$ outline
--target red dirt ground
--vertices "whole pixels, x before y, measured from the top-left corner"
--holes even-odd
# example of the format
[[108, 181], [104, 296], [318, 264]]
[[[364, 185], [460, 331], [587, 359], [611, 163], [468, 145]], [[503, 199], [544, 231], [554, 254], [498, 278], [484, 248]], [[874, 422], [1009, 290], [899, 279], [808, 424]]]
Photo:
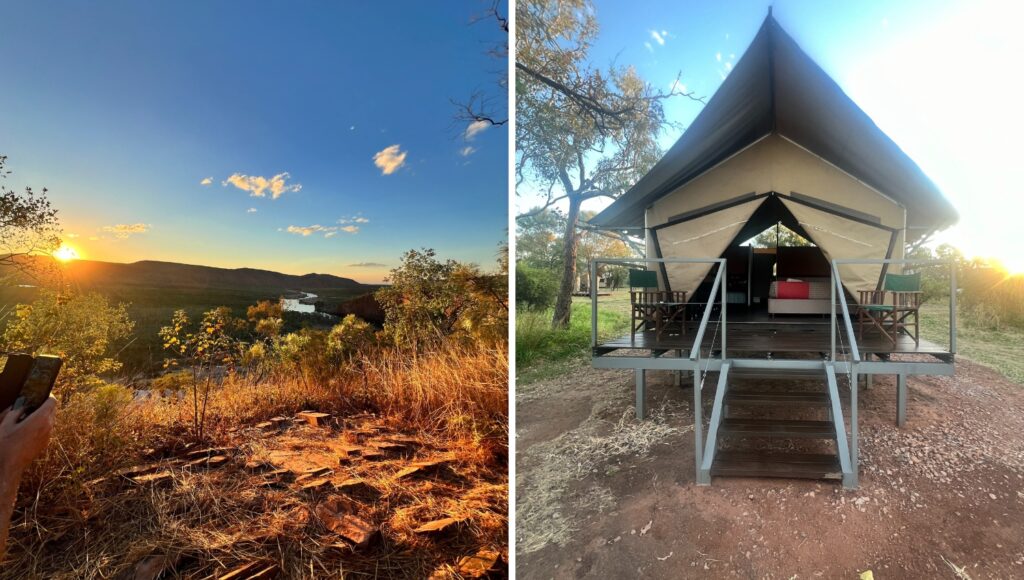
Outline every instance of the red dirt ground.
[[[853, 578], [870, 569], [876, 578], [958, 578], [999, 578], [1024, 577], [1024, 388], [988, 368], [960, 359], [954, 377], [911, 377], [907, 425], [897, 429], [894, 379], [876, 378], [873, 388], [861, 391], [860, 489], [844, 492], [838, 483], [796, 480], [715, 478], [709, 488], [694, 485], [691, 381], [673, 387], [669, 373], [650, 372], [647, 402], [654, 415], [642, 424], [634, 419], [632, 371], [593, 370], [584, 362], [557, 379], [517, 387], [517, 578], [635, 577]], [[714, 385], [704, 391], [706, 409], [711, 405]]]

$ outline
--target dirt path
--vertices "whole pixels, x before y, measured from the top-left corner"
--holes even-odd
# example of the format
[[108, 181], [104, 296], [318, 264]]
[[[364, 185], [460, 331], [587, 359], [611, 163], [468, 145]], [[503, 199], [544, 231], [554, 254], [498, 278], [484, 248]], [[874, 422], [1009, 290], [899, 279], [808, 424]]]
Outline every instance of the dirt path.
[[[517, 387], [517, 578], [631, 577], [856, 578], [860, 571], [872, 570], [875, 578], [957, 578], [956, 566], [970, 579], [1024, 577], [1024, 386], [1012, 383], [988, 368], [960, 360], [955, 377], [911, 377], [907, 425], [895, 427], [895, 384], [891, 377], [876, 379], [873, 389], [861, 392], [861, 489], [844, 492], [838, 484], [816, 481], [715, 478], [709, 488], [695, 486], [691, 388], [672, 386], [670, 374], [656, 371], [649, 374], [648, 401], [653, 416], [642, 423], [634, 420], [632, 372], [591, 369], [588, 363], [574, 364], [558, 379]], [[714, 387], [705, 389], [705, 405], [710, 405]]]

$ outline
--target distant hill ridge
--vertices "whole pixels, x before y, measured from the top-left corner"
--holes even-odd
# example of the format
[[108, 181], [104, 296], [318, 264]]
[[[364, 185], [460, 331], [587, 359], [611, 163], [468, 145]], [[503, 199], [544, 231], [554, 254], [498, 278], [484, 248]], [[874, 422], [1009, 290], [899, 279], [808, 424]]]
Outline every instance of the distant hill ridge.
[[290, 275], [267, 270], [248, 268], [233, 269], [150, 260], [127, 263], [121, 263], [86, 260], [75, 260], [64, 265], [65, 276], [69, 282], [85, 285], [128, 284], [134, 285], [211, 288], [268, 288], [312, 290], [330, 288], [341, 288], [360, 289], [365, 286], [351, 279], [327, 274]]

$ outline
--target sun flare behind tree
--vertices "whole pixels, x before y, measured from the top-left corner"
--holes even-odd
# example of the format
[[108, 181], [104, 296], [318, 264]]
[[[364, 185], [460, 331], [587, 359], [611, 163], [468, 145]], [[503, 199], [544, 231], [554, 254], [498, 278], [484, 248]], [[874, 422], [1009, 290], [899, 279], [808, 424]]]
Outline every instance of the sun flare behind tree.
[[79, 252], [73, 247], [63, 243], [58, 249], [53, 252], [52, 256], [61, 262], [68, 262], [80, 258]]

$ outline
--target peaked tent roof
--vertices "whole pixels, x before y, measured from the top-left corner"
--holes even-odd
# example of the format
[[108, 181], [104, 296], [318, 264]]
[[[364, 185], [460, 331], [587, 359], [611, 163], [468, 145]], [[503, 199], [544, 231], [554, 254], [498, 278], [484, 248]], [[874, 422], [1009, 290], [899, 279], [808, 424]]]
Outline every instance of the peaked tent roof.
[[767, 134], [777, 132], [907, 207], [907, 241], [956, 223], [958, 213], [936, 186], [922, 171], [842, 90], [797, 44], [769, 13], [757, 35], [713, 97], [690, 126], [657, 164], [626, 193], [590, 221], [594, 225], [612, 227], [644, 227], [644, 210], [653, 203]]

